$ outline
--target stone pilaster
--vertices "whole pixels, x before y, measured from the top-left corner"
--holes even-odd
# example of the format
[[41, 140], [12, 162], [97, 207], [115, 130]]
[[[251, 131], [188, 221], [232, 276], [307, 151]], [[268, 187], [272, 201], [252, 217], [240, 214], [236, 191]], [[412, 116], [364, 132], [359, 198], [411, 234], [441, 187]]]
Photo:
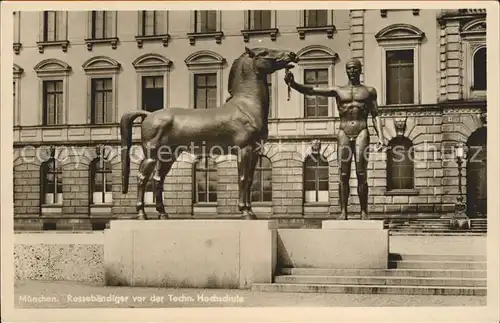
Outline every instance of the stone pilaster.
[[447, 101], [447, 59], [446, 36], [446, 27], [444, 23], [441, 23], [439, 33], [439, 80], [438, 85], [439, 83], [438, 95], [439, 101]]
[[447, 100], [458, 100], [462, 99], [462, 48], [460, 32], [460, 21], [446, 21], [446, 84]]
[[[364, 10], [350, 10], [350, 33], [349, 40], [351, 52], [351, 58], [358, 59], [361, 63], [364, 67]], [[364, 79], [364, 70], [360, 76], [362, 83]]]

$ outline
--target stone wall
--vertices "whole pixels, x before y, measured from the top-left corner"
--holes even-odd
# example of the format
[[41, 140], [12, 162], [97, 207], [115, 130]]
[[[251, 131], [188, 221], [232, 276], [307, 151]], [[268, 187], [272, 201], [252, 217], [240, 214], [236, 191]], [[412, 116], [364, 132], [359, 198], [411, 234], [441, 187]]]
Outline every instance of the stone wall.
[[[104, 256], [104, 232], [80, 233], [46, 233], [18, 233], [14, 235], [14, 251], [13, 256], [14, 276], [16, 280], [67, 281], [72, 281], [104, 285], [105, 281]], [[460, 250], [460, 254], [469, 255], [486, 255], [486, 236], [390, 236], [389, 248], [391, 253], [410, 254], [456, 254], [456, 250]]]
[[[441, 109], [435, 107], [424, 112], [415, 108], [399, 113], [382, 112], [383, 136], [386, 144], [399, 135], [411, 139], [414, 149], [414, 189], [408, 192], [387, 192], [387, 158], [385, 152], [371, 152], [368, 166], [369, 212], [376, 217], [405, 216], [412, 214], [437, 217], [453, 211], [458, 191], [458, 173], [456, 161], [452, 157], [452, 149], [457, 142], [466, 143], [469, 136], [484, 125], [480, 114], [481, 108], [455, 109], [444, 114]], [[135, 216], [136, 178], [141, 152], [133, 147], [129, 191], [125, 196], [121, 191], [121, 166], [118, 152], [111, 158], [113, 181], [113, 203], [100, 212], [95, 212], [96, 206], [89, 206], [89, 164], [95, 157], [95, 147], [80, 148], [80, 153], [62, 155], [63, 181], [63, 204], [59, 214], [41, 214], [39, 189], [40, 177], [40, 162], [25, 162], [19, 156], [14, 163], [15, 220], [20, 227], [33, 228], [28, 223], [58, 222], [58, 229], [90, 228], [93, 223], [102, 223], [111, 218], [129, 218]], [[265, 145], [263, 152], [272, 162], [272, 179], [273, 193], [272, 202], [253, 203], [257, 213], [260, 218], [310, 218], [321, 219], [339, 215], [340, 210], [339, 203], [339, 177], [336, 140], [322, 138], [320, 151], [329, 163], [329, 201], [325, 203], [303, 203], [303, 180], [304, 160], [311, 151], [311, 141], [292, 140], [270, 141]], [[165, 182], [164, 188], [165, 206], [172, 217], [185, 218], [195, 217], [224, 218], [238, 217], [238, 176], [236, 158], [221, 156], [215, 158], [218, 177], [217, 203], [193, 206], [193, 167], [194, 157], [184, 153], [173, 167]], [[355, 166], [351, 166], [351, 195], [348, 209], [352, 216], [358, 216], [359, 204]], [[377, 138], [371, 126], [371, 143], [375, 145]], [[463, 190], [465, 194], [466, 173], [464, 169]], [[155, 214], [154, 204], [146, 209]], [[70, 151], [59, 146], [60, 151]], [[119, 147], [113, 147], [113, 151], [117, 152]]]
[[13, 256], [14, 264], [14, 276], [16, 280], [68, 281], [72, 281], [99, 284], [105, 284], [104, 265], [104, 237], [102, 232], [69, 234], [61, 233], [23, 233], [14, 235], [14, 252]]

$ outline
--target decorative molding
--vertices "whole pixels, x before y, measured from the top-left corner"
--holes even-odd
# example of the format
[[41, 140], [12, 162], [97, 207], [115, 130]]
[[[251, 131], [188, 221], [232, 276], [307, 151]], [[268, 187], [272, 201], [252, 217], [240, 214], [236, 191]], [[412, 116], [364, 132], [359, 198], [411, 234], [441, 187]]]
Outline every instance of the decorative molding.
[[[380, 15], [382, 18], [386, 18], [388, 13], [388, 11], [403, 11], [408, 9], [381, 9], [380, 11]], [[411, 9], [412, 11], [413, 16], [418, 16], [420, 12], [420, 10], [418, 9]]]
[[67, 75], [71, 70], [71, 66], [70, 66], [66, 63], [58, 59], [53, 58], [49, 58], [49, 59], [42, 60], [42, 61], [35, 65], [34, 69], [36, 73], [40, 76], [46, 74], [54, 75], [55, 74], [62, 75], [60, 74]]
[[185, 63], [190, 69], [200, 67], [204, 68], [211, 67], [215, 67], [222, 68], [226, 60], [226, 59], [219, 54], [215, 52], [207, 50], [200, 50], [190, 55], [185, 59]]
[[310, 150], [311, 148], [311, 154], [317, 155], [320, 154], [322, 145], [321, 142], [322, 141], [318, 139], [314, 139], [313, 141], [312, 139]]
[[85, 39], [86, 46], [88, 51], [92, 51], [94, 45], [99, 44], [110, 44], [112, 49], [116, 49], [119, 41], [119, 38], [117, 37], [110, 37], [112, 38], [92, 39]]
[[96, 56], [87, 60], [82, 66], [86, 74], [104, 72], [108, 73], [112, 72], [116, 73], [120, 70], [121, 64], [115, 60], [106, 56]]
[[20, 49], [22, 48], [22, 44], [20, 43], [13, 43], [13, 50], [16, 55], [19, 55], [20, 53]]
[[18, 65], [14, 63], [13, 66], [13, 75], [14, 79], [18, 78], [23, 74], [24, 70], [23, 68], [22, 68]]
[[479, 17], [486, 17], [486, 9], [442, 9], [440, 14], [437, 19], [440, 24], [444, 24], [448, 21], [454, 20], [455, 21], [464, 21], [473, 19], [477, 19]]
[[485, 111], [480, 114], [480, 120], [483, 127], [486, 127], [487, 125], [487, 112]]
[[143, 48], [143, 43], [146, 42], [161, 41], [163, 47], [168, 47], [168, 44], [171, 38], [172, 37], [168, 34], [164, 34], [166, 35], [160, 35], [140, 36], [135, 36], [136, 41], [139, 48]]
[[481, 18], [479, 19], [473, 20], [469, 22], [464, 25], [463, 26], [460, 31], [461, 36], [465, 38], [472, 36], [482, 36], [486, 37], [486, 33], [487, 27], [486, 20], [485, 18]]
[[22, 93], [21, 95], [20, 79], [23, 73], [24, 73], [24, 69], [22, 68], [18, 65], [14, 63], [13, 65], [13, 69], [14, 95], [13, 110], [14, 114], [14, 118], [13, 122], [14, 126], [20, 124], [20, 104]]
[[394, 120], [394, 124], [397, 136], [403, 136], [406, 130], [406, 128], [407, 116], [403, 118], [399, 117], [396, 117]]
[[69, 41], [67, 40], [63, 40], [59, 41], [40, 41], [36, 43], [38, 48], [38, 52], [41, 54], [44, 53], [44, 49], [47, 47], [52, 47], [61, 46], [62, 51], [66, 53], [69, 45]]
[[173, 63], [172, 61], [160, 54], [152, 53], [147, 53], [135, 59], [132, 63], [135, 69], [152, 69], [159, 70], [157, 69], [165, 70], [169, 70]]
[[217, 44], [221, 44], [224, 33], [221, 31], [216, 31], [216, 32], [196, 33], [188, 33], [187, 35], [190, 42], [190, 45], [195, 45], [196, 41], [196, 39], [207, 38], [213, 38], [215, 39]]
[[334, 34], [336, 31], [336, 27], [332, 25], [332, 26], [312, 27], [297, 27], [297, 31], [299, 35], [299, 40], [304, 40], [305, 38], [307, 33], [314, 33], [325, 32], [327, 35], [328, 39], [332, 39]]
[[251, 36], [260, 35], [269, 35], [272, 41], [276, 41], [279, 30], [278, 28], [269, 28], [271, 29], [253, 30], [241, 30], [243, 37], [244, 42], [249, 42]]
[[14, 11], [13, 14], [13, 50], [16, 55], [19, 55], [20, 51], [22, 47], [20, 34], [21, 32], [21, 11]]
[[311, 45], [300, 49], [297, 53], [297, 55], [300, 59], [300, 64], [303, 64], [303, 62], [317, 62], [334, 64], [339, 60], [339, 55], [327, 46], [319, 45]]
[[421, 43], [424, 37], [425, 37], [425, 33], [418, 28], [412, 25], [408, 24], [394, 24], [384, 28], [375, 34], [375, 38], [379, 43], [383, 42], [387, 42], [409, 40]]

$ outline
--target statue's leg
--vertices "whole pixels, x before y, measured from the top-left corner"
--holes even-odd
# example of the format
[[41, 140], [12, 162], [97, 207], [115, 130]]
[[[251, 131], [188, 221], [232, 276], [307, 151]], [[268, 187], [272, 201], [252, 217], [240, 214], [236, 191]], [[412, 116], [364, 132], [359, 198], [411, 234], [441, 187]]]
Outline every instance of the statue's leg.
[[144, 208], [144, 197], [146, 185], [149, 180], [150, 179], [156, 165], [157, 160], [156, 157], [156, 149], [144, 149], [146, 157], [142, 160], [140, 165], [137, 177], [138, 181], [137, 200], [136, 209], [138, 213], [138, 218], [142, 220], [146, 220], [147, 218]]
[[338, 149], [337, 154], [340, 173], [339, 194], [339, 200], [341, 211], [340, 218], [346, 220], [348, 215], [347, 209], [350, 190], [349, 182], [351, 169], [351, 165], [353, 153], [351, 144], [350, 139], [341, 129], [338, 135]]
[[168, 160], [166, 161], [159, 161], [159, 166], [154, 178], [156, 183], [155, 190], [156, 210], [159, 214], [157, 219], [168, 219], [168, 215], [165, 209], [164, 200], [164, 183], [166, 176], [170, 170], [172, 166], [175, 161], [173, 160]]
[[259, 157], [259, 152], [254, 150], [256, 148], [252, 148], [250, 155], [249, 168], [248, 166], [247, 173], [247, 182], [245, 190], [246, 192], [245, 205], [246, 203], [246, 209], [251, 218], [256, 219], [258, 219], [257, 218], [252, 210], [251, 203], [251, 198], [252, 184], [253, 182], [256, 165], [258, 161]]
[[248, 145], [243, 147], [239, 150], [238, 163], [238, 175], [239, 193], [238, 208], [241, 213], [243, 218], [248, 219], [253, 219], [252, 214], [248, 211], [246, 201], [247, 194], [246, 192], [248, 177], [248, 170], [250, 166], [252, 151], [252, 146]]
[[368, 188], [367, 179], [368, 151], [368, 147], [370, 139], [369, 135], [368, 130], [363, 130], [358, 136], [356, 140], [355, 156], [356, 166], [356, 172], [358, 183], [357, 189], [360, 203], [361, 213], [361, 219], [365, 220], [369, 219], [368, 214]]

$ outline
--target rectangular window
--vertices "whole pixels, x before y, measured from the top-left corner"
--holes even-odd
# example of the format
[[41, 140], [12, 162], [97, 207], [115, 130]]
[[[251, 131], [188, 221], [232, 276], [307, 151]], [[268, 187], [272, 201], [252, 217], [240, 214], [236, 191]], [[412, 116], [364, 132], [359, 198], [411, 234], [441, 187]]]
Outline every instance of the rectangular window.
[[[305, 112], [305, 117], [328, 117], [328, 98], [321, 96], [305, 96], [304, 100]], [[328, 87], [328, 69], [305, 69], [304, 72], [304, 84], [316, 87]]]
[[305, 28], [306, 27], [322, 27], [327, 26], [328, 22], [327, 16], [328, 12], [328, 10], [305, 10], [304, 15]]
[[261, 30], [270, 29], [271, 27], [271, 10], [252, 10], [248, 11], [248, 24], [249, 24], [247, 28], [250, 30]]
[[195, 11], [195, 32], [201, 33], [208, 32], [213, 32], [217, 31], [217, 12], [214, 10], [209, 10], [207, 11]]
[[217, 171], [213, 162], [211, 159], [204, 158], [197, 162], [195, 169], [195, 183], [196, 181], [195, 194], [195, 203], [204, 203], [217, 202], [217, 188], [218, 178]]
[[142, 11], [142, 36], [154, 36], [164, 34], [164, 21], [163, 16], [165, 13], [161, 11]]
[[91, 80], [91, 124], [98, 124], [111, 123], [113, 118], [113, 101], [112, 78], [97, 78]]
[[210, 73], [208, 74], [196, 74], [194, 82], [195, 89], [194, 93], [195, 97], [195, 109], [202, 109], [217, 108], [217, 77], [216, 73]]
[[59, 16], [57, 12], [58, 11], [44, 11], [43, 18], [44, 16], [43, 27], [43, 41], [55, 41], [59, 40], [58, 29], [58, 25], [59, 21], [58, 20]]
[[92, 39], [104, 39], [112, 37], [112, 12], [108, 11], [92, 11]]
[[151, 112], [158, 110], [164, 109], [164, 91], [163, 76], [142, 76], [142, 109]]
[[52, 80], [50, 81], [43, 81], [43, 125], [55, 125], [63, 123], [63, 80]]
[[386, 52], [386, 102], [388, 105], [393, 104], [410, 104], [414, 103], [414, 52], [411, 50], [392, 50]]

